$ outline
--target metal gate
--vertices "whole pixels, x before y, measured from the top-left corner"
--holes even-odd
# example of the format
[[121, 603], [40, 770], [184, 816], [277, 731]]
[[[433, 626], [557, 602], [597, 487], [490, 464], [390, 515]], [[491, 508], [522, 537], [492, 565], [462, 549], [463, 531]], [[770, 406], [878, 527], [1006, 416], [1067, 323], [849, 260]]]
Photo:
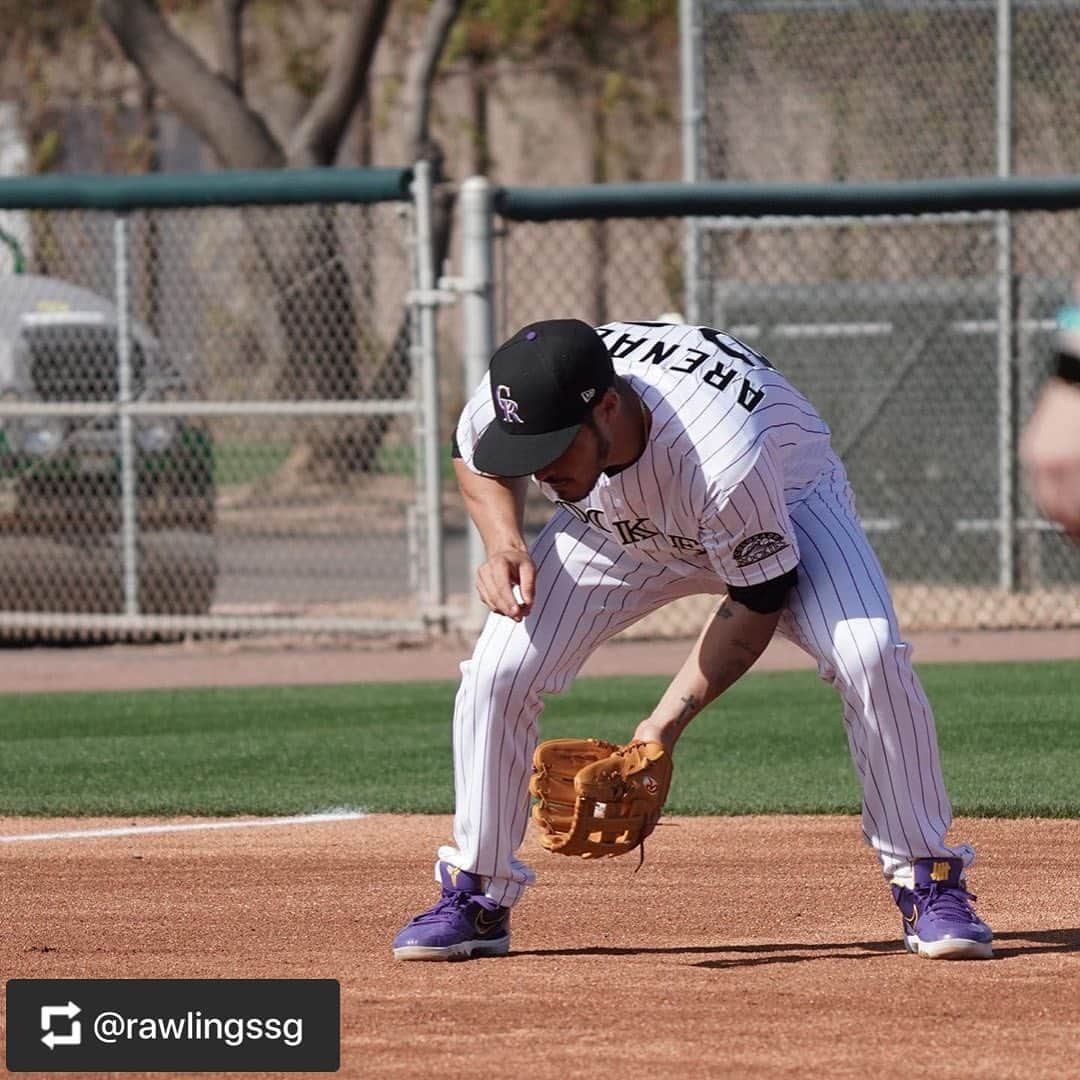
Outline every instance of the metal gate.
[[0, 202], [21, 224], [16, 263], [0, 287], [0, 630], [78, 634], [389, 632], [421, 630], [444, 617], [430, 242], [430, 172], [420, 169], [328, 170], [124, 178], [41, 177], [0, 182]]

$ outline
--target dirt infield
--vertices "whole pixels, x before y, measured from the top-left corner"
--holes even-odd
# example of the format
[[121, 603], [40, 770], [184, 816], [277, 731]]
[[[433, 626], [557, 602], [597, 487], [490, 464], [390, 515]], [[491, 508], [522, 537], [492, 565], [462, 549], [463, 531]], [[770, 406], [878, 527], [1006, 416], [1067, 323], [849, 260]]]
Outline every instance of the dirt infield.
[[[918, 960], [901, 949], [898, 915], [853, 817], [674, 818], [663, 821], [637, 874], [635, 857], [596, 864], [546, 854], [529, 837], [524, 854], [540, 873], [539, 883], [515, 913], [511, 956], [459, 964], [395, 964], [388, 948], [398, 926], [433, 900], [432, 853], [449, 835], [449, 818], [371, 815], [358, 820], [152, 833], [131, 832], [153, 821], [0, 819], [0, 966], [7, 977], [328, 977], [342, 982], [342, 1076], [455, 1079], [509, 1066], [541, 1080], [629, 1073], [655, 1077], [849, 1077], [927, 1071], [938, 1077], [1034, 1080], [1078, 1076], [1080, 947], [1080, 821], [962, 819], [954, 831], [980, 850], [971, 885], [981, 894], [978, 909], [997, 932], [994, 960], [956, 964]], [[13, 692], [361, 681], [378, 678], [454, 678], [465, 649], [459, 642], [440, 649], [262, 649], [253, 645], [0, 651], [0, 685]], [[1080, 631], [914, 635], [917, 661], [1080, 657]], [[584, 674], [673, 672], [686, 652], [685, 641], [607, 645], [590, 660]], [[759, 668], [808, 667], [807, 658], [780, 641], [762, 658]], [[116, 827], [130, 830], [115, 836], [30, 836]]]
[[[955, 830], [981, 851], [972, 884], [980, 894], [979, 911], [997, 930], [996, 957], [991, 961], [956, 963], [915, 959], [899, 946], [899, 918], [852, 817], [668, 819], [650, 843], [644, 867], [635, 875], [633, 858], [595, 864], [546, 854], [529, 838], [525, 854], [541, 874], [538, 884], [515, 913], [510, 957], [453, 964], [395, 963], [389, 940], [406, 918], [432, 900], [431, 856], [450, 828], [449, 818], [374, 816], [355, 821], [246, 829], [1, 843], [4, 918], [0, 958], [5, 977], [330, 977], [342, 985], [342, 1076], [462, 1078], [508, 1064], [534, 1079], [629, 1075], [656, 1077], [848, 1077], [927, 1073], [960, 1080], [1075, 1076], [1080, 1027], [1076, 993], [1080, 959], [1080, 822], [962, 820]], [[2, 837], [134, 822], [0, 820]]]

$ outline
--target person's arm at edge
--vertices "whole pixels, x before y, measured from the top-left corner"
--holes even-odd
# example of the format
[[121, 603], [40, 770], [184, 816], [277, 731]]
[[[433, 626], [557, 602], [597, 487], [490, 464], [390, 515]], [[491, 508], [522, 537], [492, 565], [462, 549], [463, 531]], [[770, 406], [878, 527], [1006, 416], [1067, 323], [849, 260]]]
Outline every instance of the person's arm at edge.
[[[487, 556], [485, 563], [478, 569], [476, 585], [482, 600], [490, 609], [519, 621], [530, 610], [534, 597], [535, 572], [523, 531], [524, 508], [528, 481], [527, 477], [507, 478], [484, 476], [474, 472], [458, 457], [452, 463], [467, 512], [479, 531]], [[519, 604], [512, 591], [515, 584], [519, 585], [523, 603]]]

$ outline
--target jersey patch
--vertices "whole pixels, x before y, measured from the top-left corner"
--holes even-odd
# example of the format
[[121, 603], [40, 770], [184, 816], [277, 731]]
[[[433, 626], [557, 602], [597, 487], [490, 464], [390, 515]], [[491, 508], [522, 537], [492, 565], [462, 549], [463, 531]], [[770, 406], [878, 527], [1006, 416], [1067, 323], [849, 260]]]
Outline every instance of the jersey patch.
[[734, 548], [733, 555], [736, 566], [742, 568], [756, 563], [790, 546], [789, 542], [780, 534], [773, 532], [763, 532], [754, 535], [741, 542]]

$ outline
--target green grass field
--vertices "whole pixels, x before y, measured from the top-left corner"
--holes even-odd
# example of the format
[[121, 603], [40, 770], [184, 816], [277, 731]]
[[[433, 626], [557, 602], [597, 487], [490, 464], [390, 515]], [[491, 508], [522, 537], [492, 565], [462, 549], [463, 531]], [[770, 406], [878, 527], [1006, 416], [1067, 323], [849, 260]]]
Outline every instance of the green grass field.
[[[0, 696], [0, 813], [7, 815], [252, 814], [294, 813], [344, 806], [380, 811], [449, 812], [452, 808], [450, 723], [454, 685], [444, 682], [271, 688]], [[919, 670], [935, 707], [946, 779], [958, 814], [1080, 817], [1080, 662], [924, 666]], [[679, 744], [668, 813], [700, 814], [857, 812], [858, 792], [843, 733], [837, 695], [808, 672], [750, 674], [699, 717]], [[624, 741], [667, 684], [664, 678], [580, 679], [568, 694], [550, 700], [543, 718], [543, 737], [578, 734]]]

